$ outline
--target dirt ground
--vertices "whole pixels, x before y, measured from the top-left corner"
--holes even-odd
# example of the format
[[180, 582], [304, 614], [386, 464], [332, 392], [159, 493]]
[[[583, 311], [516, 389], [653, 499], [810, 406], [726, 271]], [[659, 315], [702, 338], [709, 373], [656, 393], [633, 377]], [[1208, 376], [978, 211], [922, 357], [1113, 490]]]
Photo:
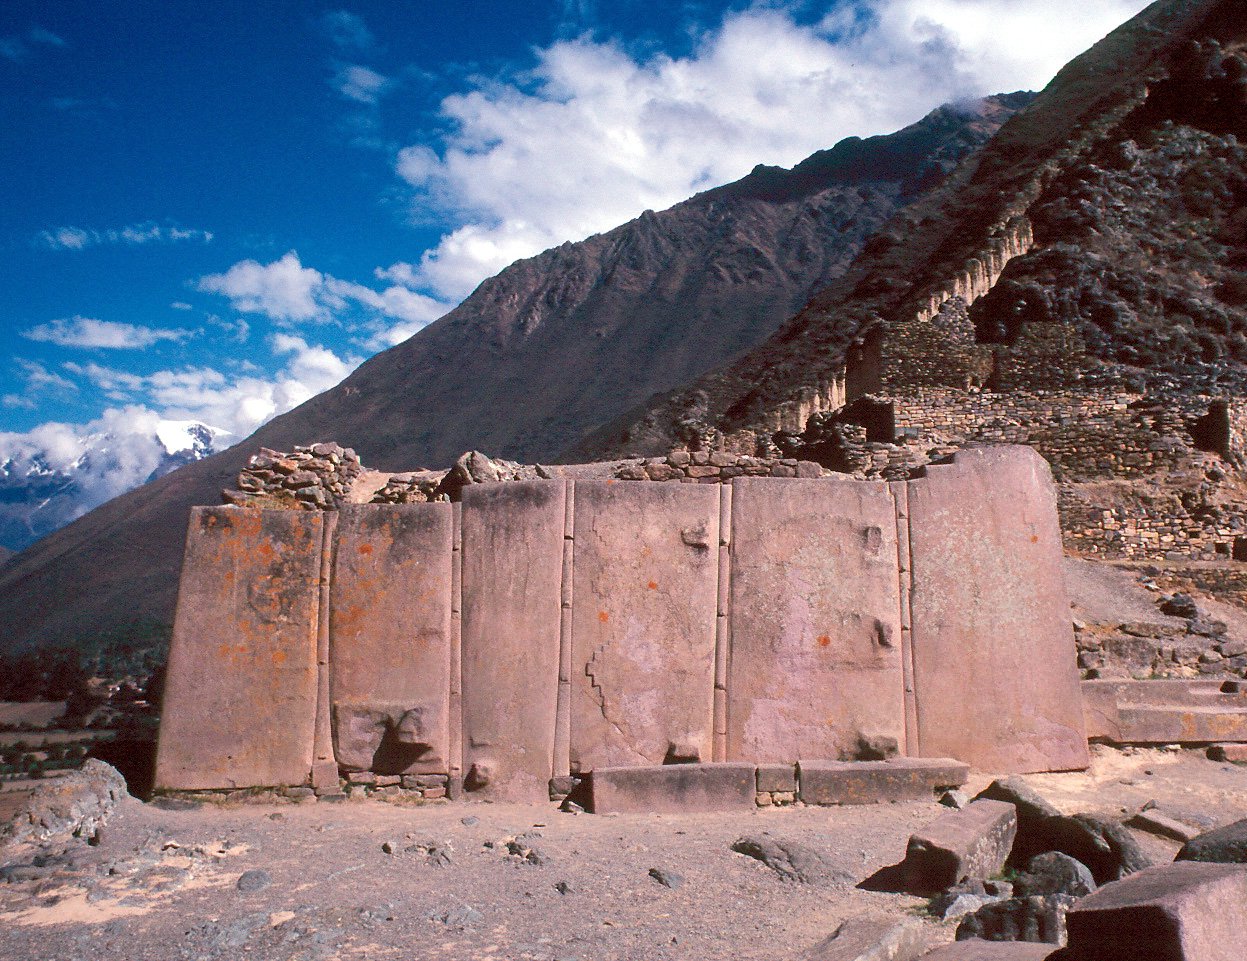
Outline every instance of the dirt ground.
[[[770, 809], [728, 814], [621, 816], [573, 815], [542, 807], [456, 803], [405, 806], [363, 800], [338, 803], [206, 805], [187, 810], [167, 810], [130, 800], [118, 810], [96, 847], [74, 842], [67, 864], [50, 864], [42, 876], [0, 884], [0, 959], [80, 961], [106, 956], [133, 961], [254, 958], [263, 961], [441, 958], [630, 961], [797, 958], [851, 916], [921, 917], [924, 902], [917, 897], [860, 890], [854, 884], [901, 859], [909, 833], [946, 810], [933, 802], [859, 807]], [[1207, 828], [1247, 816], [1247, 768], [1210, 762], [1198, 751], [1118, 750], [1096, 746], [1093, 768], [1087, 773], [1028, 777], [1063, 812], [1094, 811], [1122, 817], [1153, 801], [1166, 812]], [[812, 884], [784, 881], [771, 868], [730, 850], [733, 840], [764, 833], [819, 849], [849, 878]], [[1178, 844], [1140, 835], [1148, 851], [1159, 860], [1172, 859]], [[266, 872], [272, 882], [254, 891], [239, 890], [240, 877], [253, 869]], [[928, 921], [933, 942], [952, 940], [954, 925]], [[679, 874], [683, 882], [668, 888], [649, 876], [652, 868]], [[518, 837], [531, 858], [509, 853], [505, 842]], [[976, 775], [972, 791], [991, 779]]]

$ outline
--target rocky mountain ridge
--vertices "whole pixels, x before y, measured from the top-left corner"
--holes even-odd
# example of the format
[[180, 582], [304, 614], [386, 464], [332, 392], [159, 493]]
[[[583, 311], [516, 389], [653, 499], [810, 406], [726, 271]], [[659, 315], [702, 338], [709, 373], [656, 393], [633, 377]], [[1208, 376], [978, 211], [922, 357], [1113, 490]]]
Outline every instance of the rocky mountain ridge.
[[[832, 380], [848, 378], [848, 394], [869, 392], [880, 387], [876, 374], [852, 367], [853, 349], [931, 315], [932, 308], [958, 295], [958, 280], [982, 265], [985, 253], [1002, 245], [1021, 216], [1035, 225], [1034, 241], [1001, 275], [1006, 279], [1065, 241], [1050, 204], [1055, 192], [1082, 176], [1092, 159], [1152, 132], [1173, 138], [1175, 130], [1197, 130], [1222, 142], [1232, 168], [1239, 149], [1233, 127], [1241, 122], [1239, 50], [1246, 25], [1230, 1], [1161, 0], [1065, 67], [1034, 101], [1007, 122], [987, 146], [938, 189], [898, 215], [867, 244], [851, 268], [812, 298], [805, 308], [757, 348], [678, 391], [654, 398], [568, 449], [563, 456], [571, 460], [617, 456], [623, 452], [657, 454], [693, 434], [723, 436], [743, 432], [765, 439], [775, 427], [773, 413]], [[1130, 197], [1103, 192], [1099, 206], [1082, 203], [1084, 235], [1112, 219], [1111, 211], [1130, 210]], [[1180, 201], [1160, 216], [1177, 217], [1174, 231], [1202, 221]], [[1142, 298], [1149, 276], [1148, 258], [1135, 257], [1133, 297]], [[1156, 335], [1162, 339], [1183, 322], [1162, 310], [1152, 312]], [[1158, 374], [1190, 374], [1172, 350], [1162, 365], [1148, 358]], [[1230, 213], [1241, 208], [1234, 174], [1219, 192]], [[1240, 256], [1228, 247], [1204, 253], [1228, 271]], [[1052, 292], [1075, 281], [1075, 276], [1049, 274]], [[1135, 196], [1134, 204], [1153, 202], [1174, 184], [1167, 182], [1146, 200]], [[1085, 273], [1097, 278], [1106, 269], [1101, 256]], [[1206, 176], [1198, 191], [1217, 202]], [[976, 305], [979, 318], [990, 314], [989, 298]], [[1236, 230], [1238, 221], [1227, 215], [1223, 232]], [[1067, 310], [1063, 320], [1078, 324], [1078, 312]], [[1224, 295], [1235, 296], [1234, 278]], [[1240, 365], [1230, 356], [1225, 371]]]

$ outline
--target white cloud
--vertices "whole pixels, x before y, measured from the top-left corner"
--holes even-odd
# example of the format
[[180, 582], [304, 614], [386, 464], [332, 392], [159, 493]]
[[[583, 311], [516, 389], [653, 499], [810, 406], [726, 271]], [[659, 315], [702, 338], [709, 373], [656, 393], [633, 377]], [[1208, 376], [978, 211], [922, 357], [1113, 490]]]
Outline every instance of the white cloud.
[[377, 270], [376, 277], [394, 282], [380, 291], [358, 283], [340, 279], [303, 265], [297, 253], [291, 250], [278, 260], [267, 264], [248, 259], [235, 264], [224, 273], [205, 276], [197, 283], [200, 290], [226, 296], [235, 310], [263, 315], [280, 324], [288, 326], [297, 322], [323, 322], [362, 315], [361, 322], [368, 335], [360, 344], [372, 352], [399, 342], [448, 311], [454, 305], [408, 289], [403, 283], [411, 271]]
[[1145, 6], [1145, 0], [1049, 0], [882, 0], [847, 10], [842, 7], [816, 25], [799, 25], [782, 10], [758, 7], [730, 15], [686, 57], [635, 59], [616, 44], [580, 38], [537, 50], [537, 64], [530, 73], [447, 97], [441, 107], [454, 129], [436, 152], [424, 143], [400, 151], [395, 169], [415, 189], [414, 211], [434, 210], [460, 223], [410, 269], [406, 284], [442, 300], [457, 300], [514, 259], [615, 226], [648, 209], [664, 208], [702, 189], [737, 179], [759, 162], [789, 166], [845, 137], [897, 130], [942, 103], [1000, 91], [1042, 87], [1062, 64]]
[[75, 383], [49, 370], [41, 363], [21, 358], [15, 358], [15, 363], [25, 384], [25, 391], [21, 398], [11, 402], [6, 399], [6, 406], [30, 406], [27, 402], [35, 397], [51, 393], [63, 395], [79, 390]]
[[37, 235], [36, 242], [41, 246], [54, 250], [80, 250], [97, 245], [127, 245], [134, 246], [157, 243], [174, 243], [186, 241], [212, 242], [213, 232], [178, 226], [164, 226], [148, 222], [121, 227], [99, 230], [65, 226], [43, 231]]
[[232, 375], [210, 367], [191, 367], [138, 374], [95, 363], [78, 364], [70, 362], [63, 365], [66, 371], [86, 380], [117, 403], [138, 404], [156, 409], [164, 419], [197, 421], [219, 427], [241, 438], [252, 432], [263, 423], [342, 381], [361, 361], [362, 357], [341, 357], [325, 347], [308, 344], [302, 337], [275, 333], [268, 342], [273, 354], [283, 359], [279, 371], [270, 375], [249, 369]]
[[369, 68], [361, 65], [347, 65], [340, 69], [335, 77], [334, 86], [346, 98], [361, 104], [376, 105], [390, 84], [389, 79]]
[[277, 261], [264, 265], [254, 260], [245, 260], [235, 264], [222, 274], [207, 275], [199, 280], [199, 290], [226, 296], [237, 310], [265, 315], [279, 322], [323, 320], [328, 316], [327, 306], [317, 297], [324, 289], [324, 275], [315, 269], [303, 267], [296, 252], [290, 251]]
[[75, 316], [70, 319], [56, 319], [21, 332], [22, 336], [33, 341], [51, 343], [64, 347], [114, 349], [138, 349], [152, 346], [162, 341], [179, 342], [195, 335], [195, 331], [178, 328], [174, 329], [156, 328]]

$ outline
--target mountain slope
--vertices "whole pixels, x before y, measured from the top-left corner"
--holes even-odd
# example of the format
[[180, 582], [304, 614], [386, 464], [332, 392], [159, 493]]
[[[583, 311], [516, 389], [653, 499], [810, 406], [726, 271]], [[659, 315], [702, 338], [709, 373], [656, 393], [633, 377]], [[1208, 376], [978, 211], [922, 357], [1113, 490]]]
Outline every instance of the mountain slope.
[[85, 643], [84, 636], [135, 621], [171, 621], [188, 507], [214, 502], [259, 445], [288, 449], [295, 444], [336, 438], [355, 447], [370, 466], [393, 470], [445, 465], [465, 448], [521, 460], [549, 459], [580, 436], [658, 391], [675, 387], [763, 340], [822, 287], [841, 273], [881, 223], [943, 182], [960, 161], [982, 145], [1030, 95], [993, 97], [971, 108], [938, 110], [917, 124], [885, 138], [849, 139], [788, 171], [761, 166], [744, 179], [598, 236], [521, 261], [486, 282], [461, 306], [405, 343], [371, 359], [342, 384], [272, 422], [233, 449], [160, 478], [105, 505], [31, 546], [0, 571], [0, 614], [9, 626], [10, 650], [37, 643]]
[[[695, 422], [700, 433], [765, 433], [775, 411], [842, 370], [850, 347], [916, 316], [973, 259], [1010, 230], [1014, 218], [1028, 214], [1034, 222], [1036, 246], [1027, 255], [1035, 258], [1054, 248], [1067, 228], [1056, 221], [1054, 186], [1078, 173], [1099, 151], [1117, 151], [1134, 136], [1190, 123], [1192, 110], [1206, 114], [1212, 107], [1191, 107], [1223, 94], [1206, 89], [1208, 78], [1189, 67], [1193, 45], [1214, 36], [1232, 48], [1247, 29], [1239, 1], [1233, 0], [1160, 0], [1065, 67], [1033, 102], [1010, 120], [968, 166], [888, 224], [849, 269], [759, 347], [680, 390], [654, 398], [567, 450], [564, 460], [664, 451]], [[1135, 296], [1146, 300], [1149, 267], [1144, 262], [1137, 270]], [[1175, 230], [1188, 230], [1196, 220], [1182, 204], [1183, 215]], [[1071, 272], [1051, 277], [1053, 290], [1075, 280]], [[1021, 271], [1025, 256], [1010, 262], [1004, 276]], [[1175, 186], [1162, 173], [1157, 190]], [[1235, 254], [1224, 252], [1215, 256], [1230, 262]], [[1104, 260], [1089, 273], [1106, 272]], [[1223, 202], [1233, 203], [1233, 183]], [[975, 311], [987, 311], [991, 295]], [[981, 326], [987, 340], [990, 322]], [[1130, 206], [1125, 193], [1117, 201]], [[1170, 315], [1169, 326], [1182, 322]]]

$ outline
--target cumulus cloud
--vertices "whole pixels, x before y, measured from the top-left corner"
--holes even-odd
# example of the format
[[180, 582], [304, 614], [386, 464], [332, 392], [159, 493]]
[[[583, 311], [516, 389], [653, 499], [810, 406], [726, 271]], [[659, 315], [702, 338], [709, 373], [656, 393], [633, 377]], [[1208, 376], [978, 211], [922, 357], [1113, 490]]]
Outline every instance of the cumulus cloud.
[[138, 349], [152, 346], [163, 341], [179, 342], [193, 336], [196, 331], [179, 328], [156, 328], [76, 316], [70, 319], [56, 319], [21, 332], [22, 336], [33, 341], [51, 343], [63, 347], [113, 349]]
[[222, 274], [207, 275], [198, 281], [200, 291], [219, 294], [229, 298], [235, 309], [246, 312], [262, 314], [280, 322], [323, 320], [328, 318], [328, 306], [317, 296], [323, 293], [325, 277], [318, 270], [303, 267], [296, 252], [290, 251], [277, 261], [265, 265], [250, 259], [238, 262]]
[[209, 231], [177, 226], [164, 226], [148, 222], [116, 228], [99, 230], [68, 226], [42, 231], [36, 237], [37, 244], [52, 250], [81, 250], [98, 245], [125, 245], [134, 246], [158, 243], [174, 243], [188, 241], [210, 243], [214, 235]]
[[83, 425], [49, 421], [25, 433], [0, 432], [0, 507], [0, 536], [6, 544], [19, 549], [38, 537], [64, 525], [102, 503], [180, 465], [187, 459], [186, 448], [211, 436], [215, 445], [219, 431], [201, 431], [193, 424], [170, 421], [159, 412], [140, 404], [105, 409], [99, 417]]
[[302, 264], [297, 252], [291, 251], [267, 265], [249, 259], [235, 264], [223, 273], [205, 276], [198, 281], [199, 290], [226, 296], [237, 311], [262, 315], [286, 327], [299, 322], [327, 322], [334, 319], [358, 318], [366, 337], [360, 344], [372, 352], [396, 344], [449, 310], [454, 305], [409, 289], [404, 283], [410, 273], [399, 270], [377, 270], [378, 279], [393, 282], [380, 290], [334, 277]]
[[241, 372], [228, 373], [211, 367], [190, 367], [139, 374], [94, 362], [82, 364], [69, 362], [62, 366], [68, 372], [83, 379], [117, 403], [155, 408], [164, 419], [198, 421], [244, 437], [267, 421], [342, 381], [363, 359], [357, 356], [341, 357], [326, 347], [310, 344], [303, 338], [286, 334], [275, 334], [268, 339], [268, 346], [281, 361], [278, 371], [270, 376], [248, 367]]
[[1063, 63], [1143, 7], [1146, 0], [1057, 0], [1039, 5], [1025, 0], [879, 0], [836, 10], [815, 24], [800, 24], [772, 3], [729, 15], [685, 58], [656, 54], [639, 60], [618, 44], [582, 37], [540, 49], [532, 71], [452, 95], [441, 103], [452, 130], [436, 151], [426, 143], [399, 152], [396, 171], [415, 191], [414, 211], [437, 211], [460, 224], [410, 268], [412, 286], [443, 300], [462, 298], [482, 280], [518, 258], [613, 227], [648, 209], [662, 209], [700, 190], [741, 177], [759, 162], [789, 166], [844, 137], [897, 130], [940, 104], [999, 91], [1041, 87]]

